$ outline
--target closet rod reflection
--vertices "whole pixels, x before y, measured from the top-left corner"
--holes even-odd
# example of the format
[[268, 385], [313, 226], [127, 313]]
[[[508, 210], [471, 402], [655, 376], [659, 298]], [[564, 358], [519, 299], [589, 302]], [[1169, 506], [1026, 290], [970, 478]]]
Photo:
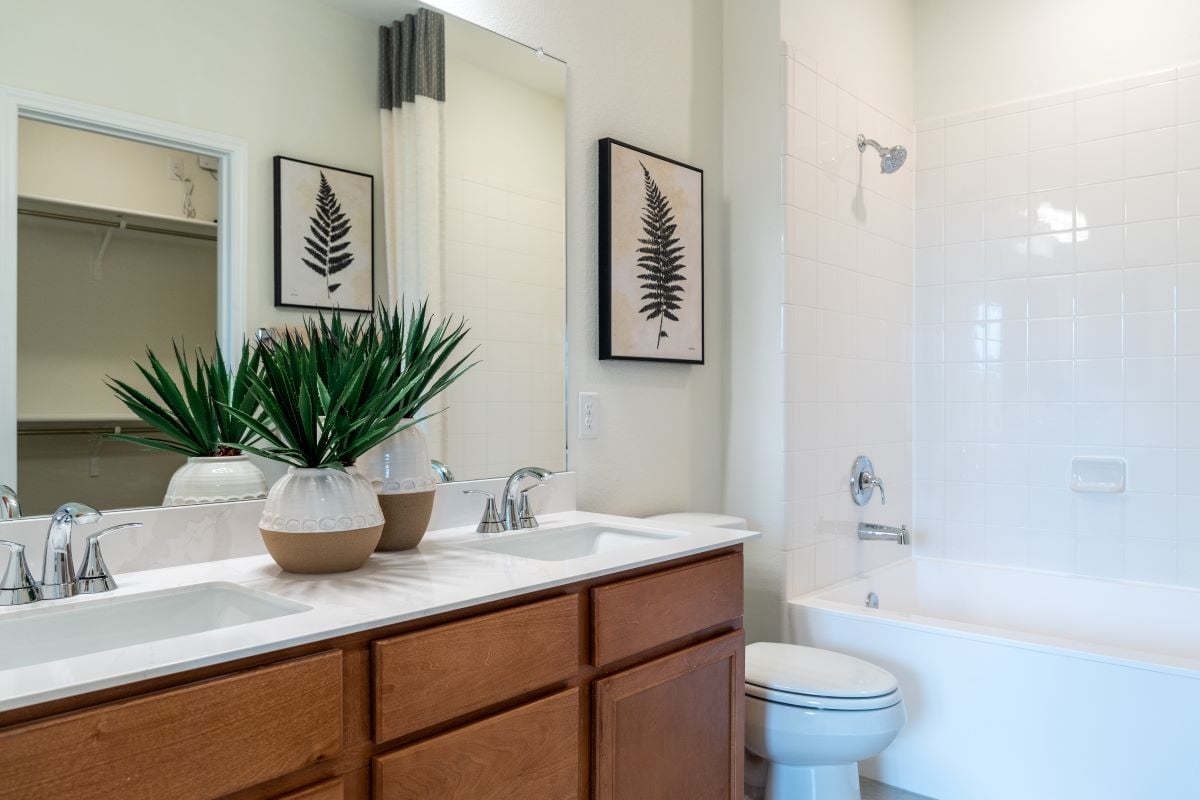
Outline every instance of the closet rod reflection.
[[102, 427], [50, 428], [18, 428], [17, 436], [64, 436], [95, 435], [99, 436], [111, 434], [118, 432], [138, 435], [157, 432], [155, 428], [145, 427], [115, 426]]
[[[19, 214], [42, 218], [116, 228], [121, 228], [120, 222], [113, 220], [98, 219], [33, 209], [18, 209]], [[192, 239], [211, 241], [217, 241], [217, 236], [213, 234], [190, 232], [130, 223], [126, 223], [124, 230], [160, 234]]]

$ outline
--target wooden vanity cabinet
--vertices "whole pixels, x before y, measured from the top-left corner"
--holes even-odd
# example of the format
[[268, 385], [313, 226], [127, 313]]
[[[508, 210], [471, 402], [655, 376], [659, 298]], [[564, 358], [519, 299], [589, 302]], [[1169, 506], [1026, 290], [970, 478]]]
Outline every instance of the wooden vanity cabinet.
[[6, 712], [0, 712], [0, 800], [51, 794], [181, 800], [639, 800], [740, 800], [742, 789], [742, 558], [741, 545], [428, 618]]

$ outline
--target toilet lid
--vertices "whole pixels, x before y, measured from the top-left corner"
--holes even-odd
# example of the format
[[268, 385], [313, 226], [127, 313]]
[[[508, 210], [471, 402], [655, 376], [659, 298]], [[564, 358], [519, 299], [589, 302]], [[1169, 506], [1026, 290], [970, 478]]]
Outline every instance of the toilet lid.
[[776, 693], [798, 694], [815, 697], [861, 700], [869, 698], [879, 698], [897, 691], [899, 687], [895, 678], [887, 671], [865, 661], [847, 655], [805, 646], [765, 642], [759, 642], [746, 646], [745, 683]]

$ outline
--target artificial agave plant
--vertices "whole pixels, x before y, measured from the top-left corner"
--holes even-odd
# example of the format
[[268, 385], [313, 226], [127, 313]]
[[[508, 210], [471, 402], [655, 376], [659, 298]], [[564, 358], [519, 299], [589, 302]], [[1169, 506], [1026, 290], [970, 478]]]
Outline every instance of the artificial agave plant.
[[218, 342], [211, 358], [198, 348], [191, 364], [178, 345], [173, 342], [178, 381], [151, 349], [147, 349], [148, 366], [135, 362], [151, 391], [145, 393], [120, 380], [108, 376], [106, 383], [122, 403], [138, 418], [159, 432], [161, 437], [110, 433], [109, 438], [192, 457], [214, 457], [239, 455], [257, 436], [241, 418], [255, 414], [258, 402], [249, 390], [250, 379], [258, 370], [260, 357], [244, 342], [237, 368], [229, 368]]

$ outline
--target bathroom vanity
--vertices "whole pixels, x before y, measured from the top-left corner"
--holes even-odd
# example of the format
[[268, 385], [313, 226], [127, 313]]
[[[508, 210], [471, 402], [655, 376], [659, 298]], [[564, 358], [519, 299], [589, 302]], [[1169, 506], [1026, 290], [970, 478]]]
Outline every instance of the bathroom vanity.
[[[702, 529], [607, 552], [545, 561], [484, 549], [474, 533], [434, 534], [418, 553], [377, 555], [363, 571], [316, 580], [282, 574], [263, 556], [134, 574], [109, 598], [73, 598], [53, 612], [65, 622], [87, 604], [167, 602], [157, 585], [185, 580], [269, 597], [307, 610], [212, 631], [0, 671], [0, 799], [69, 794], [182, 800], [206, 798], [438, 798], [741, 798], [742, 783], [743, 596], [741, 543], [755, 533]], [[617, 519], [569, 511], [530, 536], [571, 535], [573, 524]], [[0, 612], [0, 630], [12, 622], [54, 622], [42, 609]], [[202, 583], [219, 573], [222, 583]]]

